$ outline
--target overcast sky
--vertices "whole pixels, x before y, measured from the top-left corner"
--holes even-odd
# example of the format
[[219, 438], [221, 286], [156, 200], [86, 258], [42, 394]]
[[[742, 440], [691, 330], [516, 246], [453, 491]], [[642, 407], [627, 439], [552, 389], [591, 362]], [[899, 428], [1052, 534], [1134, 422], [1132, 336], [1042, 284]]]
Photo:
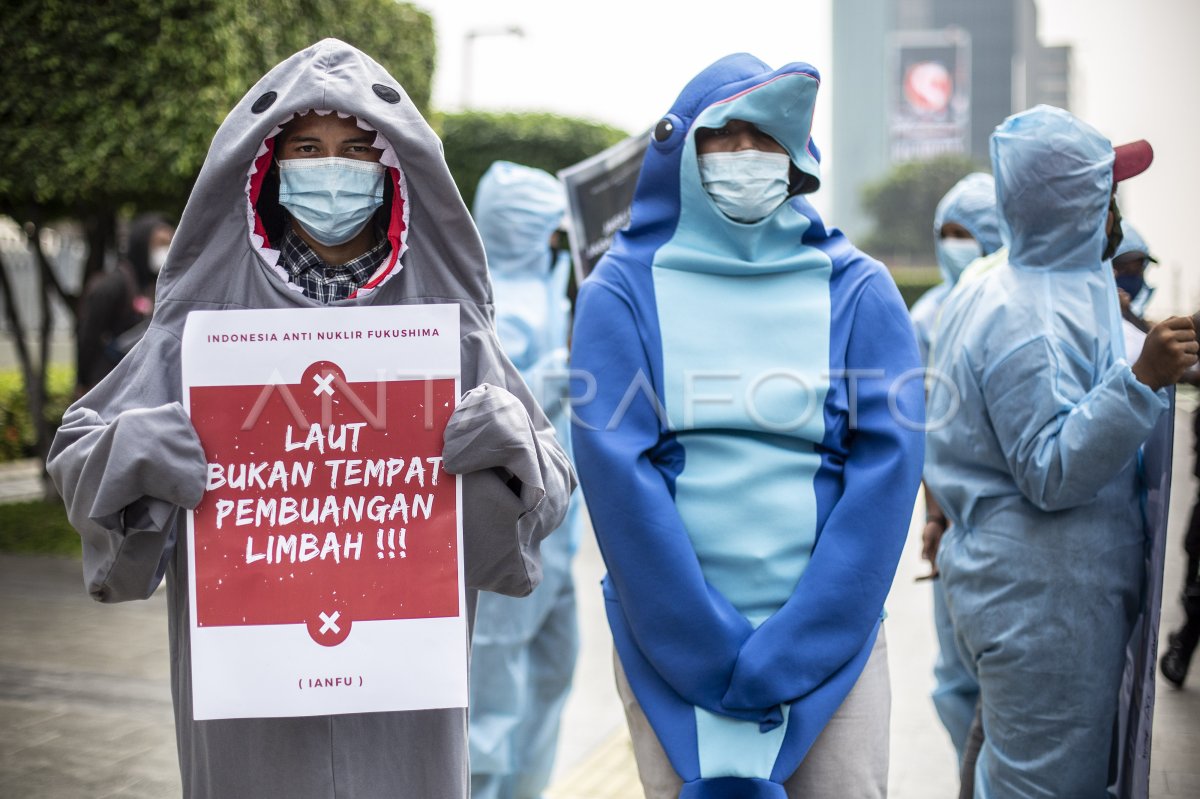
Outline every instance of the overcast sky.
[[[834, 156], [838, 142], [831, 140], [829, 94], [837, 85], [831, 66], [831, 0], [793, 0], [789, 3], [744, 1], [720, 6], [715, 14], [702, 7], [644, 0], [607, 0], [603, 3], [571, 3], [555, 0], [413, 0], [433, 14], [439, 44], [433, 103], [441, 110], [461, 109], [466, 93], [473, 108], [550, 111], [604, 121], [632, 133], [650, 127], [669, 106], [683, 85], [707, 64], [731, 52], [748, 51], [774, 66], [805, 60], [818, 68], [825, 79], [814, 122], [814, 137], [828, 156]], [[1153, 167], [1121, 191], [1122, 209], [1163, 259], [1154, 307], [1162, 313], [1200, 308], [1200, 259], [1187, 232], [1199, 226], [1196, 187], [1200, 182], [1200, 47], [1200, 2], [1188, 0], [1039, 0], [1041, 37], [1045, 43], [1074, 45], [1073, 111], [1117, 143], [1139, 138], [1148, 138], [1157, 153]], [[471, 47], [471, 68], [464, 82], [464, 42], [467, 31], [491, 31], [519, 25], [524, 35], [478, 35]], [[818, 209], [826, 209], [819, 192], [815, 199]]]

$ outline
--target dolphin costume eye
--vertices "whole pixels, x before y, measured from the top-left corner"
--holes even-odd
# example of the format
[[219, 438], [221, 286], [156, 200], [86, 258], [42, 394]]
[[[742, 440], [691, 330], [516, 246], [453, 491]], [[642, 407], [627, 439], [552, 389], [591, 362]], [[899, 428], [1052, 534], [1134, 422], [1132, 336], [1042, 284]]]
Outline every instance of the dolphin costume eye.
[[277, 93], [273, 91], [268, 91], [258, 98], [251, 107], [252, 113], [259, 114], [268, 109], [274, 103], [277, 98]]
[[376, 83], [372, 85], [373, 92], [381, 99], [391, 104], [399, 103], [401, 99], [399, 92], [392, 88], [383, 84]]
[[682, 140], [686, 129], [681, 120], [674, 114], [667, 114], [656, 125], [652, 134], [652, 142], [654, 147], [661, 152], [666, 152], [675, 148]]

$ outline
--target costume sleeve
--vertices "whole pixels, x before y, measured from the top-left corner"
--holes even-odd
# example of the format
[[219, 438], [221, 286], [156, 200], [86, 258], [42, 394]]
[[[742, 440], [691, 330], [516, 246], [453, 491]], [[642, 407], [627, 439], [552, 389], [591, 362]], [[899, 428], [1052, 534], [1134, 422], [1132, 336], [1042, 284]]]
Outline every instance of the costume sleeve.
[[1155, 392], [1135, 378], [1127, 362], [1115, 362], [1093, 386], [1093, 366], [1077, 354], [1041, 336], [1021, 345], [994, 365], [987, 365], [981, 382], [987, 412], [1014, 481], [1024, 496], [1042, 511], [1058, 511], [1088, 503], [1133, 457], [1169, 404], [1166, 391]]
[[660, 415], [661, 406], [653, 388], [652, 373], [633, 310], [608, 287], [592, 280], [582, 286], [578, 300], [571, 356], [574, 416], [572, 430], [574, 453], [596, 536], [623, 613], [637, 647], [658, 674], [686, 701], [715, 712], [761, 722], [773, 718], [771, 710], [732, 712], [721, 706], [741, 643], [751, 634], [751, 625], [734, 607], [705, 581], [695, 551], [673, 500], [673, 473], [679, 473], [678, 453]]
[[541, 580], [540, 541], [562, 524], [575, 483], [574, 472], [550, 424], [490, 331], [481, 331], [464, 338], [463, 386], [470, 386], [449, 420], [445, 433], [444, 466], [449, 472], [463, 475], [463, 502], [464, 562], [467, 587], [522, 597], [534, 589]]
[[811, 692], [860, 653], [870, 641], [882, 611], [909, 528], [922, 472], [924, 448], [924, 389], [918, 353], [910, 321], [896, 289], [875, 280], [865, 288], [856, 306], [845, 357], [851, 417], [857, 411], [857, 427], [852, 426], [842, 478], [842, 490], [821, 528], [808, 565], [795, 590], [783, 607], [757, 628], [741, 650], [725, 704], [736, 709], [791, 702]]
[[47, 468], [66, 505], [69, 519], [82, 538], [84, 578], [88, 591], [98, 601], [113, 602], [150, 597], [160, 581], [173, 546], [178, 510], [196, 507], [205, 489], [206, 460], [197, 435], [180, 402], [179, 342], [168, 334], [155, 329], [107, 378], [68, 409], [53, 441]]

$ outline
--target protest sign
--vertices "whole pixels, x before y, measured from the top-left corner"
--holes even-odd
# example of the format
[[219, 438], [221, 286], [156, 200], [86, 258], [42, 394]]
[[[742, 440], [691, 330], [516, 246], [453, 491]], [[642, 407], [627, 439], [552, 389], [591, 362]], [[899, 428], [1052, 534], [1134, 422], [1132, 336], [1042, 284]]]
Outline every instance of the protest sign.
[[1138, 617], [1126, 651], [1126, 662], [1119, 698], [1117, 731], [1116, 784], [1110, 787], [1110, 794], [1123, 799], [1146, 799], [1149, 795], [1151, 743], [1156, 692], [1156, 669], [1171, 491], [1175, 410], [1175, 390], [1173, 386], [1169, 391], [1171, 402], [1142, 448], [1140, 459], [1145, 493], [1143, 506], [1146, 523], [1147, 545], [1145, 556], [1144, 588]]
[[557, 173], [566, 190], [569, 208], [571, 253], [575, 269], [576, 285], [581, 284], [611, 244], [613, 235], [628, 224], [632, 202], [643, 158], [650, 139], [650, 130], [642, 134], [630, 137], [583, 161], [561, 170]]
[[183, 396], [207, 459], [206, 493], [187, 518], [193, 706], [195, 719], [317, 715], [466, 706], [467, 676], [459, 479], [441, 469], [443, 434], [459, 393], [458, 305], [192, 312], [183, 339]]

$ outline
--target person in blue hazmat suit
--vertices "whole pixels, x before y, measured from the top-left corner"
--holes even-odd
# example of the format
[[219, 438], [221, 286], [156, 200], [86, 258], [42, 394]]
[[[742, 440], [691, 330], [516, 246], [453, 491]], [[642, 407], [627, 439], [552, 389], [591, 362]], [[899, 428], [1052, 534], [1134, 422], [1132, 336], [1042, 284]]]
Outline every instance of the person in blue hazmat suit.
[[[944, 281], [922, 295], [912, 307], [911, 314], [923, 363], [929, 364], [931, 339], [942, 304], [968, 266], [977, 259], [995, 252], [1002, 247], [996, 206], [994, 178], [989, 174], [976, 171], [962, 178], [938, 201], [933, 220], [935, 254]], [[935, 686], [931, 696], [934, 706], [951, 739], [960, 764], [979, 693], [976, 681], [958, 654], [941, 583], [936, 577], [936, 556], [938, 545], [948, 526], [946, 517], [930, 493], [926, 492], [926, 519], [922, 536], [922, 556], [934, 566], [932, 586], [935, 626], [939, 648], [934, 668]]]
[[1152, 328], [1133, 367], [1125, 360], [1116, 288], [1109, 263], [1121, 236], [1113, 184], [1147, 168], [1151, 156], [1145, 141], [1117, 148], [1086, 123], [1058, 108], [1040, 106], [1009, 117], [991, 136], [993, 172], [1008, 261], [956, 290], [946, 302], [936, 330], [928, 415], [926, 483], [952, 523], [939, 549], [938, 564], [958, 647], [980, 684], [984, 741], [974, 770], [975, 797], [1104, 797], [1126, 646], [1141, 601], [1146, 530], [1139, 499], [1138, 451], [1169, 403], [1165, 389], [1196, 361], [1197, 341], [1191, 318], [1173, 317]]
[[1146, 273], [1150, 264], [1159, 262], [1150, 253], [1148, 245], [1137, 229], [1126, 219], [1121, 219], [1122, 239], [1112, 260], [1112, 266], [1117, 287], [1120, 307], [1126, 333], [1126, 358], [1134, 359], [1140, 350], [1142, 339], [1150, 327], [1146, 317], [1146, 309], [1155, 290], [1146, 280]]
[[923, 363], [928, 363], [931, 340], [941, 306], [968, 266], [978, 258], [994, 253], [1002, 247], [998, 218], [995, 206], [995, 186], [993, 177], [989, 173], [975, 172], [963, 177], [940, 200], [935, 210], [933, 225], [935, 253], [942, 282], [923, 294], [912, 306], [911, 315]]
[[[578, 629], [571, 563], [578, 545], [582, 520], [580, 491], [574, 491], [563, 525], [541, 544], [542, 583], [528, 598], [516, 598], [489, 592], [480, 592], [472, 640], [470, 725], [469, 736], [472, 794], [473, 799], [536, 799], [548, 784], [554, 760], [561, 714], [570, 689], [578, 648]], [[570, 307], [566, 292], [572, 261], [558, 239], [567, 204], [563, 185], [546, 171], [498, 160], [485, 173], [478, 184], [472, 213], [487, 255], [494, 296], [497, 334], [505, 352], [521, 374], [569, 452], [567, 353]]]
[[883, 797], [886, 791], [890, 699], [882, 612], [913, 512], [923, 458], [923, 390], [918, 350], [905, 306], [885, 267], [859, 251], [838, 230], [827, 228], [805, 196], [820, 186], [819, 154], [809, 135], [820, 76], [812, 66], [795, 62], [776, 69], [743, 52], [720, 59], [695, 76], [653, 130], [632, 205], [631, 219], [579, 290], [572, 348], [573, 443], [577, 467], [607, 573], [602, 585], [617, 656], [617, 679], [647, 797], [779, 799], [786, 797]]

